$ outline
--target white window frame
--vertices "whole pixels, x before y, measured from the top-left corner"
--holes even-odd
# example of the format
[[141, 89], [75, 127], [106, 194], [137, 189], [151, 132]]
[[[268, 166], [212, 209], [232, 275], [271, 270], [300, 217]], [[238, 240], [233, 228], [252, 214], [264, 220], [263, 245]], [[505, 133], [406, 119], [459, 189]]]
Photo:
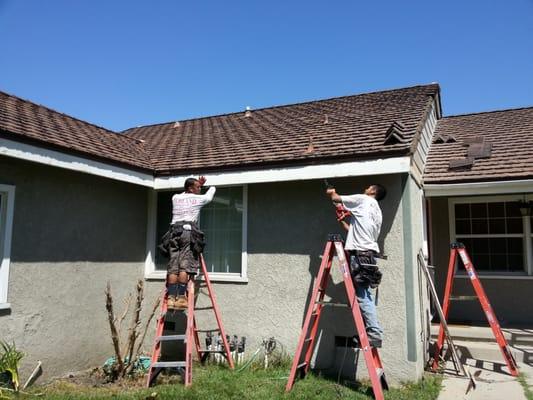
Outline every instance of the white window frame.
[[[154, 280], [166, 280], [166, 271], [156, 270], [155, 259], [157, 239], [156, 234], [157, 206], [157, 191], [150, 190], [148, 196], [148, 214], [146, 247], [147, 249], [147, 255], [145, 261], [145, 279]], [[243, 202], [242, 225], [242, 241], [241, 264], [241, 273], [230, 273], [210, 272], [209, 275], [211, 281], [248, 283], [247, 266], [247, 231], [248, 209], [248, 185], [228, 185], [222, 187], [238, 186], [243, 188]]]
[[14, 210], [15, 192], [15, 186], [0, 184], [0, 198], [1, 204], [0, 211], [3, 215], [0, 215], [0, 270], [0, 309], [6, 309], [10, 308], [10, 304], [7, 302], [9, 274], [12, 232]]
[[[517, 234], [516, 237], [523, 237], [524, 245], [525, 267], [523, 272], [506, 272], [500, 271], [494, 272], [479, 270], [475, 271], [485, 279], [533, 279], [533, 257], [532, 240], [533, 236], [531, 233], [531, 216], [522, 216], [522, 221], [524, 229], [523, 234]], [[456, 242], [455, 217], [455, 204], [466, 204], [484, 202], [488, 203], [493, 202], [526, 201], [533, 200], [533, 195], [517, 194], [513, 195], [477, 196], [448, 198], [449, 221], [450, 239], [451, 242]], [[462, 278], [469, 278], [464, 272], [458, 272], [456, 276]], [[501, 237], [501, 235], [492, 235], [488, 234], [483, 236], [488, 238], [493, 237]], [[478, 237], [478, 235], [459, 235], [462, 237]], [[507, 237], [513, 237], [512, 235]]]

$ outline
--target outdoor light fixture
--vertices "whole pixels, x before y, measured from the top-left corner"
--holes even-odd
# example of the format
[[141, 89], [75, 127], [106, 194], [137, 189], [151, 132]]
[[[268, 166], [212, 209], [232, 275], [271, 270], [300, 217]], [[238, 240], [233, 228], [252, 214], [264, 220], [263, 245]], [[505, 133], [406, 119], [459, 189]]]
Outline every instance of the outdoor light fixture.
[[524, 201], [519, 201], [518, 203], [520, 211], [522, 216], [529, 216], [533, 215], [533, 201], [527, 201], [527, 203], [524, 199]]

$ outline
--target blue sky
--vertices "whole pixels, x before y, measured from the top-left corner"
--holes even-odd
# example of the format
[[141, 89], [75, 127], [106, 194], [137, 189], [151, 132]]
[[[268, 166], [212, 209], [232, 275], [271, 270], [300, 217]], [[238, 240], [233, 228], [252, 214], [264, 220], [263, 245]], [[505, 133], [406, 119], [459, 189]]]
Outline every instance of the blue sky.
[[433, 82], [441, 84], [444, 114], [449, 115], [533, 105], [533, 0], [497, 1], [314, 1], [262, 1], [160, 0], [156, 1], [0, 0], [0, 89], [116, 131], [135, 126], [241, 111], [247, 106], [258, 108]]

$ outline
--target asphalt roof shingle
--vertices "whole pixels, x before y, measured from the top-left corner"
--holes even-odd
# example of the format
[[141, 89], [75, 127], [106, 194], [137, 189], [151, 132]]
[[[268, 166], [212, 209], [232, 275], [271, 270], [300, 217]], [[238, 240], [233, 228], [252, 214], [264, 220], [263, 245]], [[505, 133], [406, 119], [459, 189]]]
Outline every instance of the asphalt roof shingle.
[[112, 161], [132, 167], [144, 169], [151, 169], [150, 160], [148, 154], [143, 147], [142, 142], [126, 136], [89, 123], [6, 93], [0, 91], [0, 132], [12, 139], [30, 141], [34, 143], [83, 154], [106, 161]]
[[[440, 92], [437, 84], [406, 88], [254, 110], [247, 117], [245, 112], [180, 121], [129, 129], [124, 132], [128, 136], [144, 140], [146, 149], [150, 153], [154, 169], [161, 175], [190, 171], [224, 169], [288, 163], [312, 163], [319, 159], [360, 159], [409, 154], [414, 137], [433, 97]], [[403, 128], [405, 141], [385, 144], [386, 135], [392, 123], [399, 123]]]
[[[411, 87], [253, 110], [248, 113], [242, 112], [141, 127], [129, 129], [119, 134], [5, 93], [0, 92], [0, 135], [16, 140], [30, 141], [39, 145], [56, 148], [151, 171], [156, 175], [192, 173], [206, 171], [292, 164], [309, 164], [331, 160], [349, 160], [380, 158], [410, 154], [423, 121], [434, 98], [439, 95], [438, 83]], [[395, 137], [389, 137], [393, 126]]]
[[[424, 184], [436, 184], [526, 179], [533, 178], [533, 108], [527, 108], [506, 110], [446, 117], [438, 121], [433, 143], [428, 154], [424, 175]], [[449, 169], [449, 162], [454, 159], [462, 159], [468, 155], [468, 143], [478, 137], [483, 138], [484, 142], [492, 145], [489, 158], [476, 158], [471, 167]], [[444, 139], [452, 137], [457, 141], [444, 142], [438, 138]]]

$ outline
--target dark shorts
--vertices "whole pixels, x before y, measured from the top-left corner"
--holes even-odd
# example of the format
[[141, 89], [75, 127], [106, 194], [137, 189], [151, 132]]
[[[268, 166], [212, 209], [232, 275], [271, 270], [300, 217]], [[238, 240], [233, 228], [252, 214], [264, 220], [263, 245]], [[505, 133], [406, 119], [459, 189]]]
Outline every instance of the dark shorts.
[[167, 271], [170, 274], [178, 274], [181, 272], [185, 272], [189, 274], [197, 274], [199, 265], [199, 253], [195, 252], [191, 243], [191, 231], [184, 230], [177, 240], [177, 246], [170, 246], [170, 259]]

